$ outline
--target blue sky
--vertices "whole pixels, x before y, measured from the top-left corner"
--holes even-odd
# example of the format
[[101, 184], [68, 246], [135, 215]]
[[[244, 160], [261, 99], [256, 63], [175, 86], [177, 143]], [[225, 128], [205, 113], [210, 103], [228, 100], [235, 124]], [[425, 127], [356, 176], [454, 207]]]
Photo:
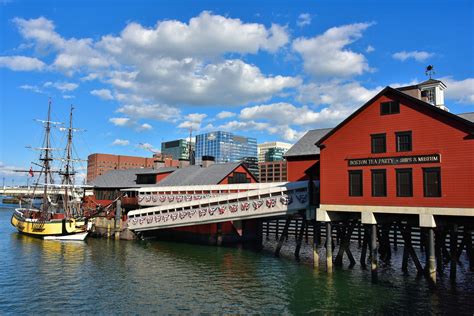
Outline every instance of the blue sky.
[[[25, 183], [25, 176], [15, 176], [11, 169], [29, 168], [36, 155], [24, 146], [39, 144], [41, 127], [32, 119], [45, 117], [48, 99], [52, 98], [54, 120], [65, 121], [70, 104], [75, 106], [75, 124], [88, 130], [77, 137], [76, 148], [79, 155], [85, 158], [95, 152], [150, 156], [151, 152], [142, 147], [160, 148], [161, 141], [187, 137], [189, 126], [197, 133], [215, 130], [227, 130], [257, 138], [259, 142], [268, 141], [295, 142], [306, 130], [335, 125], [384, 87], [411, 84], [425, 80], [424, 66], [434, 64], [437, 77], [447, 83], [446, 104], [453, 113], [474, 112], [474, 9], [472, 1], [357, 1], [266, 1], [258, 3], [253, 1], [41, 1], [1, 0], [0, 8], [0, 176]], [[62, 136], [57, 132], [56, 143], [60, 145]]]

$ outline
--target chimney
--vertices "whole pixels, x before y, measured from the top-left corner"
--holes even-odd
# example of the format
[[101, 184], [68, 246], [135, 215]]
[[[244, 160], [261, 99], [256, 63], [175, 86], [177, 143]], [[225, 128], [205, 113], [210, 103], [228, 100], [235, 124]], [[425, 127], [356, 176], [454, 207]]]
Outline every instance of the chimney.
[[153, 169], [158, 170], [160, 168], [165, 167], [165, 162], [163, 160], [155, 159], [154, 161], [154, 165]]
[[190, 164], [188, 159], [184, 159], [180, 158], [179, 161], [179, 166], [177, 167], [182, 168], [184, 168], [189, 166], [189, 164]]
[[212, 156], [202, 156], [202, 162], [201, 166], [205, 168], [209, 167], [210, 166], [215, 163], [215, 158]]

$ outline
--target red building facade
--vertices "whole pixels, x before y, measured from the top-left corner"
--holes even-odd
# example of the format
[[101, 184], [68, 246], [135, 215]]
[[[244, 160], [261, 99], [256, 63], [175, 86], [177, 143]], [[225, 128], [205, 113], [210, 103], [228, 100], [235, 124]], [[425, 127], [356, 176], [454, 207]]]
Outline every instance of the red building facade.
[[321, 208], [327, 211], [340, 211], [349, 210], [351, 206], [360, 211], [383, 211], [383, 207], [396, 207], [417, 208], [416, 213], [425, 212], [431, 213], [432, 208], [452, 209], [452, 216], [474, 211], [474, 124], [471, 122], [397, 90], [387, 87], [330, 132], [318, 141], [320, 152]]

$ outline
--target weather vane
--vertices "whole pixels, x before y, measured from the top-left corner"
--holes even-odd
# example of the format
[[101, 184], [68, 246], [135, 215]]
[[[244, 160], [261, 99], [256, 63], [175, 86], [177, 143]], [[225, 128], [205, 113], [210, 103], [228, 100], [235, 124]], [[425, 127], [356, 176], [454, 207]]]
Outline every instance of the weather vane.
[[429, 76], [430, 79], [432, 79], [432, 75], [434, 75], [435, 74], [434, 67], [433, 65], [428, 65], [425, 70], [425, 75]]

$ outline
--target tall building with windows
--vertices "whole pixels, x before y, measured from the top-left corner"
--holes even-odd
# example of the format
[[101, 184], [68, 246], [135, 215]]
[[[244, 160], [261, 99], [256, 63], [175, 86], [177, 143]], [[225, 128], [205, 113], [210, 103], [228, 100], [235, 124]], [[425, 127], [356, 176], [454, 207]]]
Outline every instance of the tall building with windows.
[[[170, 155], [172, 156], [174, 160], [188, 160], [190, 159], [189, 150], [189, 141], [184, 139], [180, 139], [178, 140], [169, 141], [165, 142], [162, 142], [161, 147], [161, 151], [163, 154]], [[191, 154], [194, 150], [194, 142], [191, 141]]]
[[210, 156], [214, 157], [216, 163], [233, 162], [242, 161], [251, 157], [257, 158], [257, 139], [235, 135], [233, 133], [221, 131], [216, 131], [198, 135], [196, 137], [196, 147], [195, 154], [196, 164], [201, 164], [203, 156]]
[[284, 159], [283, 157], [286, 152], [292, 147], [292, 144], [287, 143], [283, 142], [266, 142], [258, 145], [258, 162], [264, 162], [279, 161]]

